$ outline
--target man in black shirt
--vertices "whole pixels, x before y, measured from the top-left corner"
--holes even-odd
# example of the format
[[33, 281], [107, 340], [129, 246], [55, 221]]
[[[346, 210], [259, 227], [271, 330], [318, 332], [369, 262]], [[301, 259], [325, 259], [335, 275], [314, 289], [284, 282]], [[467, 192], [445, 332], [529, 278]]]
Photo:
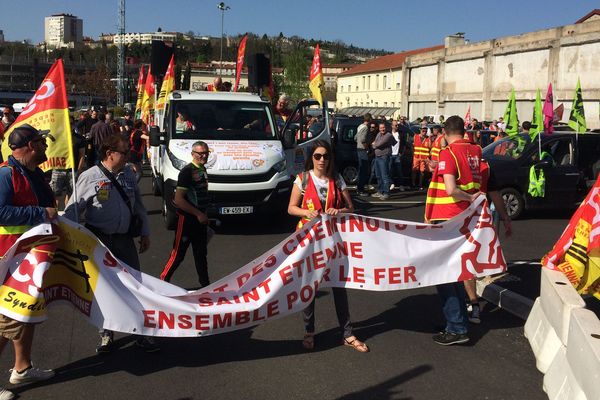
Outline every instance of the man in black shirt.
[[187, 249], [191, 242], [195, 264], [199, 279], [200, 287], [209, 286], [209, 280], [207, 268], [207, 232], [208, 218], [206, 214], [206, 209], [208, 205], [208, 182], [206, 170], [204, 166], [208, 158], [209, 152], [208, 146], [205, 142], [197, 141], [192, 146], [192, 162], [185, 166], [179, 173], [175, 195], [173, 201], [178, 210], [178, 222], [172, 252], [160, 276], [162, 280], [169, 281], [173, 274], [185, 257]]

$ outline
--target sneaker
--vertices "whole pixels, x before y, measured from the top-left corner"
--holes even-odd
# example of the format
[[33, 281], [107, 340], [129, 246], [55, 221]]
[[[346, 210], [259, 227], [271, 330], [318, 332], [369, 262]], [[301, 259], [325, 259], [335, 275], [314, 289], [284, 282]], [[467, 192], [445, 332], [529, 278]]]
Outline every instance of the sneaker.
[[393, 184], [391, 184], [389, 190], [391, 191], [395, 189], [395, 185]]
[[377, 193], [374, 193], [370, 196], [372, 197], [379, 198], [383, 195], [379, 192], [375, 192]]
[[103, 353], [108, 353], [112, 351], [113, 349], [113, 337], [112, 332], [108, 333], [102, 333], [100, 337], [100, 343], [96, 346], [96, 351], [98, 354]]
[[136, 345], [142, 349], [147, 353], [152, 353], [160, 351], [160, 348], [153, 337], [145, 336], [141, 337], [136, 340]]
[[433, 336], [433, 340], [438, 344], [446, 346], [465, 343], [469, 341], [469, 337], [465, 334], [458, 334], [445, 331], [441, 333]]
[[27, 383], [46, 380], [51, 378], [55, 376], [55, 372], [50, 369], [45, 370], [33, 367], [33, 365], [25, 370], [19, 373], [16, 369], [11, 369], [11, 375], [9, 381], [12, 384], [18, 384]]
[[0, 389], [0, 400], [11, 400], [15, 398], [16, 397], [14, 393], [8, 390], [1, 388]]
[[386, 200], [389, 199], [390, 196], [387, 194], [383, 194], [380, 196], [378, 197], [382, 200]]
[[469, 316], [469, 320], [471, 323], [478, 324], [481, 322], [480, 315], [480, 308], [479, 304], [472, 304], [471, 306], [471, 310]]

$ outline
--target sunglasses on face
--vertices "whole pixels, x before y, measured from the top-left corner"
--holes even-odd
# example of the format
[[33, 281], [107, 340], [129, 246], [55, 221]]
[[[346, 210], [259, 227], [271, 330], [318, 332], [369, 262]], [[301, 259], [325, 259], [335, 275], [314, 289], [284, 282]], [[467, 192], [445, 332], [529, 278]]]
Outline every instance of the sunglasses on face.
[[194, 153], [200, 156], [207, 156], [209, 155], [209, 151], [204, 151], [200, 152], [196, 151], [192, 151], [192, 153]]
[[327, 153], [322, 153], [324, 154], [318, 153], [314, 153], [313, 156], [314, 159], [318, 161], [322, 158], [325, 160], [329, 160], [330, 159], [330, 155]]

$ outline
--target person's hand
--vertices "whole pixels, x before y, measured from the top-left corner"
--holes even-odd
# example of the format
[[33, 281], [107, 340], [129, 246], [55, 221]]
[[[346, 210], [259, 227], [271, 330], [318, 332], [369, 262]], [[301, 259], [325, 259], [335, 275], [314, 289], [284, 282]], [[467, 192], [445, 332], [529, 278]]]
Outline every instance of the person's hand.
[[432, 160], [428, 160], [429, 169], [430, 167], [432, 170], [435, 169], [438, 163], [437, 161]]
[[317, 218], [315, 217], [319, 216], [319, 211], [315, 210], [307, 210], [307, 213], [305, 214], [305, 218], [310, 219]]
[[334, 216], [338, 214], [340, 209], [330, 208], [326, 210], [326, 214], [329, 215]]
[[141, 236], [139, 242], [139, 254], [141, 254], [143, 253], [149, 248], [150, 244], [150, 240], [149, 236]]
[[53, 221], [57, 218], [58, 214], [58, 212], [56, 208], [50, 207], [45, 207], [46, 215], [47, 220], [52, 221]]
[[204, 213], [201, 212], [196, 216], [199, 223], [207, 225], [209, 222], [207, 215]]
[[512, 234], [512, 226], [510, 218], [507, 218], [502, 220], [505, 230], [505, 235], [506, 237], [510, 237]]
[[478, 198], [483, 195], [484, 195], [484, 193], [480, 191], [479, 191], [475, 193], [470, 195], [470, 201], [471, 203], [475, 201]]

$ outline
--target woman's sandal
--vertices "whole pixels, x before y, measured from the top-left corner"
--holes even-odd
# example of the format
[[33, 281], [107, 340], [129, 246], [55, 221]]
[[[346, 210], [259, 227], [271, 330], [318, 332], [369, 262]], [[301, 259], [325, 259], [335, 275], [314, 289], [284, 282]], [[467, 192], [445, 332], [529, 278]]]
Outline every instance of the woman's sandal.
[[302, 346], [307, 350], [313, 350], [314, 348], [314, 333], [306, 333], [304, 336], [302, 343]]
[[368, 346], [363, 342], [362, 342], [355, 337], [351, 338], [345, 338], [343, 339], [343, 343], [344, 345], [352, 347], [359, 352], [364, 353], [366, 353], [370, 351]]

